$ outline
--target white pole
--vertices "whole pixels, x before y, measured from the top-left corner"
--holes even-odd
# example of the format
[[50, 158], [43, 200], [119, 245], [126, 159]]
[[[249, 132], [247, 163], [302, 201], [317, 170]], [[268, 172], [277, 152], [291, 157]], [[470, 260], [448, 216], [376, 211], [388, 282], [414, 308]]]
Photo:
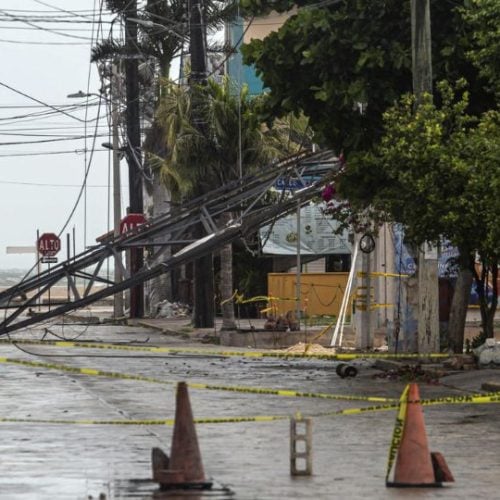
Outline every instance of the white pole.
[[331, 347], [335, 346], [339, 332], [340, 331], [341, 335], [340, 339], [339, 344], [341, 343], [343, 331], [345, 314], [348, 304], [353, 281], [354, 281], [355, 267], [358, 251], [358, 246], [356, 243], [353, 253], [351, 262], [351, 266], [345, 290], [335, 328], [330, 345]]
[[300, 331], [301, 305], [301, 247], [300, 249], [301, 241], [301, 236], [300, 213], [301, 208], [300, 206], [300, 202], [298, 202], [297, 207], [297, 220], [296, 225], [297, 233], [296, 248], [297, 258], [296, 267], [297, 265], [296, 274], [296, 309], [297, 323]]

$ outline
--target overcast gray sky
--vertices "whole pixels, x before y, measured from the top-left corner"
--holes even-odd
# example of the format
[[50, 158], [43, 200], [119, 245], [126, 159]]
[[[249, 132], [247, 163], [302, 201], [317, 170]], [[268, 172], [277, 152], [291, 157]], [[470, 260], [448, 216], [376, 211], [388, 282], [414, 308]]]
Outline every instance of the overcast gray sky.
[[[35, 255], [15, 255], [6, 253], [6, 246], [34, 246], [37, 231], [59, 233], [65, 224], [77, 199], [91, 155], [94, 134], [108, 134], [106, 107], [101, 107], [101, 119], [96, 130], [97, 105], [89, 106], [67, 107], [86, 104], [84, 99], [68, 99], [67, 95], [78, 91], [97, 92], [100, 86], [96, 66], [90, 64], [90, 51], [97, 35], [96, 26], [90, 22], [99, 15], [100, 0], [2, 0], [0, 8], [0, 49], [2, 63], [0, 73], [0, 210], [2, 221], [0, 232], [0, 268], [29, 267], [35, 262]], [[87, 183], [86, 196], [82, 196], [74, 215], [63, 233], [61, 257], [66, 255], [66, 233], [75, 230], [77, 252], [83, 250], [84, 239], [88, 245], [95, 243], [95, 238], [108, 230], [109, 154], [100, 144], [110, 140], [106, 137], [97, 137], [95, 142], [97, 149], [91, 162]], [[125, 162], [122, 161], [122, 186], [125, 193], [127, 176]], [[106, 36], [110, 31], [109, 14], [101, 26]]]

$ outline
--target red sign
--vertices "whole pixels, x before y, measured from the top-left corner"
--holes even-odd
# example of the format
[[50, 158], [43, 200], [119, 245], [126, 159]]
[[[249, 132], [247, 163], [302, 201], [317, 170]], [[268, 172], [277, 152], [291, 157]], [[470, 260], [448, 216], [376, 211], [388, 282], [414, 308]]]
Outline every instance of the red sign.
[[61, 242], [59, 238], [56, 234], [52, 233], [43, 233], [38, 239], [37, 244], [38, 252], [42, 255], [47, 257], [51, 257], [56, 255], [60, 250], [61, 246]]
[[143, 214], [139, 213], [130, 213], [121, 220], [120, 225], [120, 234], [122, 235], [128, 233], [137, 229], [141, 225], [145, 224], [146, 220]]

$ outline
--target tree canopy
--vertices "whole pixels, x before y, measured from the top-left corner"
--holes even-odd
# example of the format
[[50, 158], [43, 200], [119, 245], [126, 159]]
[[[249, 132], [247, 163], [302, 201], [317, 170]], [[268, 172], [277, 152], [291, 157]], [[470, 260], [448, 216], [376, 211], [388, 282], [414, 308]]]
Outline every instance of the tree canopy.
[[468, 52], [468, 56], [478, 69], [480, 74], [487, 79], [491, 91], [495, 92], [497, 99], [500, 99], [500, 3], [496, 0], [471, 0], [461, 11], [464, 17], [473, 30], [473, 45]]
[[165, 133], [164, 140], [166, 148], [165, 158], [156, 158], [156, 164], [161, 170], [163, 180], [172, 192], [184, 195], [200, 192], [206, 192], [240, 176], [240, 164], [247, 174], [250, 168], [264, 164], [274, 158], [280, 150], [282, 144], [275, 133], [262, 126], [257, 111], [257, 100], [248, 98], [248, 90], [245, 86], [239, 94], [235, 92], [230, 80], [226, 78], [221, 85], [209, 78], [207, 85], [188, 89], [170, 83], [166, 85], [158, 113], [158, 120]]
[[[416, 108], [414, 95], [405, 95], [398, 104], [384, 112], [384, 133], [380, 142], [369, 152], [353, 153], [339, 180], [339, 190], [342, 196], [349, 200], [349, 211], [344, 210], [340, 215], [358, 214], [369, 210], [372, 219], [399, 222], [404, 225], [407, 239], [418, 245], [426, 241], [440, 242], [443, 237], [459, 249], [462, 263], [475, 275], [477, 290], [480, 296], [483, 325], [488, 336], [492, 336], [492, 320], [497, 302], [497, 279], [500, 260], [500, 228], [497, 220], [500, 209], [500, 112], [493, 110], [486, 112], [478, 119], [466, 114], [469, 94], [463, 89], [464, 81], [459, 84], [456, 91], [444, 81], [439, 86], [441, 105], [434, 104], [430, 95], [424, 95], [421, 104]], [[489, 307], [487, 303], [489, 272], [494, 293]], [[338, 210], [333, 204], [330, 212], [337, 218]], [[481, 265], [481, 273], [475, 266], [477, 256]]]
[[[254, 65], [267, 90], [267, 117], [280, 116], [285, 113], [303, 111], [310, 119], [318, 141], [339, 151], [369, 148], [383, 133], [382, 116], [384, 111], [396, 102], [402, 94], [412, 90], [410, 1], [392, 0], [367, 0], [328, 2], [324, 3], [256, 0], [243, 0], [242, 5], [251, 14], [267, 13], [271, 8], [281, 12], [298, 5], [299, 9], [277, 32], [273, 32], [263, 40], [253, 40], [243, 47], [244, 62]], [[466, 78], [471, 86], [470, 110], [477, 114], [491, 106], [492, 99], [485, 94], [477, 69], [466, 56], [472, 45], [473, 24], [466, 19], [462, 11], [469, 1], [431, 0], [432, 31], [433, 73], [436, 80]]]

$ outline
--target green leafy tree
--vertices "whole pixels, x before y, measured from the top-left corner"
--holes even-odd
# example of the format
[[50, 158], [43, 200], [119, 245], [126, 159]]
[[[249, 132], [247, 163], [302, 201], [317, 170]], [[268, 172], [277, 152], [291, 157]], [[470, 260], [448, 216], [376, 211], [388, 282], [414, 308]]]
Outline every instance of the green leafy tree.
[[[352, 213], [361, 213], [369, 208], [373, 220], [401, 222], [405, 228], [405, 236], [416, 245], [429, 241], [439, 242], [443, 236], [459, 249], [461, 266], [468, 269], [474, 279], [479, 297], [483, 329], [487, 337], [494, 337], [493, 321], [498, 299], [497, 279], [500, 254], [500, 232], [497, 217], [500, 212], [500, 114], [496, 111], [490, 111], [481, 116], [479, 122], [465, 112], [468, 105], [468, 94], [464, 90], [458, 99], [449, 84], [443, 83], [440, 87], [440, 106], [433, 104], [430, 95], [425, 95], [423, 101], [416, 109], [413, 95], [404, 96], [399, 104], [384, 113], [384, 133], [380, 142], [369, 152], [352, 154], [339, 182], [339, 192], [348, 199]], [[463, 352], [463, 328], [460, 337], [451, 339], [454, 350]], [[488, 284], [493, 294], [488, 304]], [[371, 190], [374, 175], [378, 184]]]
[[[339, 151], [366, 149], [379, 139], [383, 131], [382, 113], [405, 93], [412, 91], [410, 0], [363, 0], [334, 2], [243, 0], [242, 5], [249, 14], [267, 13], [271, 8], [280, 12], [299, 6], [298, 12], [287, 20], [282, 27], [262, 40], [253, 40], [242, 48], [246, 64], [253, 64], [268, 90], [266, 113], [268, 117], [279, 116], [289, 112], [301, 111], [308, 117], [320, 143]], [[437, 80], [446, 79], [452, 81], [465, 77], [471, 86], [470, 110], [475, 114], [491, 107], [492, 98], [486, 95], [478, 78], [476, 69], [466, 56], [466, 52], [471, 48], [473, 28], [464, 18], [460, 9], [467, 1], [431, 0], [433, 65], [433, 74]]]
[[500, 98], [500, 3], [496, 0], [470, 0], [461, 11], [464, 17], [473, 30], [473, 44], [467, 55], [478, 69], [480, 73], [488, 82], [489, 90], [494, 91], [498, 100]]
[[[385, 110], [396, 102], [401, 94], [412, 90], [411, 56], [410, 1], [370, 0], [320, 2], [295, 0], [243, 0], [244, 7], [251, 14], [267, 13], [272, 9], [282, 13], [297, 5], [300, 9], [279, 30], [262, 41], [254, 40], [244, 48], [245, 63], [254, 64], [269, 91], [266, 113], [268, 118], [300, 109], [309, 117], [319, 143], [345, 153], [345, 157], [350, 161], [349, 152], [367, 150], [379, 142], [384, 132], [383, 115]], [[464, 77], [469, 83], [470, 94], [466, 111], [477, 116], [496, 105], [493, 92], [498, 81], [498, 31], [500, 24], [499, 2], [495, 0], [464, 0], [452, 1], [430, 0], [432, 33], [432, 62], [435, 81], [446, 79], [452, 82]], [[376, 168], [364, 168], [363, 173], [365, 182], [357, 186], [359, 196], [369, 200], [372, 190], [387, 189], [386, 173]], [[460, 273], [458, 283], [464, 293], [455, 293], [454, 300], [462, 303], [461, 321], [450, 320], [450, 328], [463, 331], [465, 323], [465, 297], [470, 282]], [[349, 214], [360, 221], [370, 215], [368, 207], [364, 213]]]

